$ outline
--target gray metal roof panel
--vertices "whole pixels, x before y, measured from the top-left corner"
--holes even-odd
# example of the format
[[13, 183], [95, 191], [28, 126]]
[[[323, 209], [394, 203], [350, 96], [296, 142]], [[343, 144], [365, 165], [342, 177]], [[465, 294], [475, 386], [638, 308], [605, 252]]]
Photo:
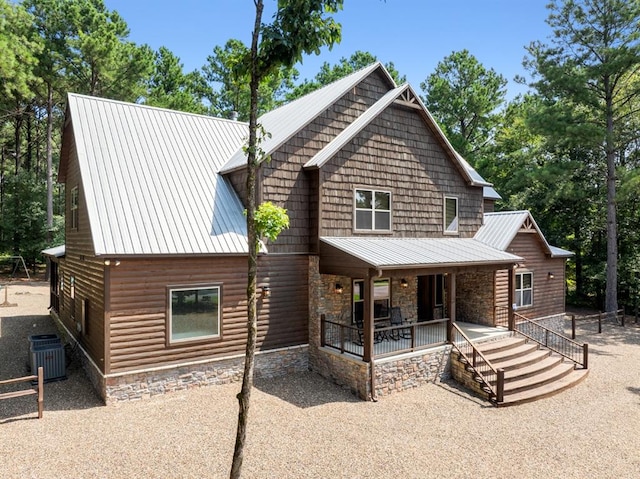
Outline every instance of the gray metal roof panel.
[[357, 258], [375, 268], [386, 269], [433, 266], [434, 267], [461, 266], [514, 263], [523, 260], [518, 256], [498, 250], [471, 238], [374, 238], [352, 237], [322, 237], [321, 241]]
[[247, 134], [247, 124], [215, 118], [78, 95], [69, 94], [69, 106], [94, 245], [96, 255], [183, 254], [247, 253], [246, 223], [241, 203], [230, 184], [216, 172], [231, 154], [242, 145]]
[[550, 245], [551, 255], [554, 258], [567, 258], [572, 257], [576, 254], [575, 253], [555, 246]]
[[505, 211], [507, 212], [486, 213], [484, 216], [484, 222], [475, 235], [475, 239], [495, 248], [500, 250], [505, 251], [511, 243], [525, 220], [529, 215], [529, 211]]
[[65, 246], [64, 244], [62, 245], [46, 249], [41, 251], [41, 253], [47, 256], [57, 257], [64, 257], [66, 253]]
[[[261, 147], [267, 154], [272, 153], [295, 134], [333, 104], [341, 97], [375, 70], [380, 69], [387, 77], [391, 84], [395, 87], [395, 83], [381, 63], [377, 62], [373, 64], [278, 108], [261, 116], [258, 121], [271, 136], [265, 139]], [[226, 173], [242, 167], [246, 165], [246, 156], [242, 148], [238, 148], [233, 154], [225, 165], [220, 169], [220, 173]]]

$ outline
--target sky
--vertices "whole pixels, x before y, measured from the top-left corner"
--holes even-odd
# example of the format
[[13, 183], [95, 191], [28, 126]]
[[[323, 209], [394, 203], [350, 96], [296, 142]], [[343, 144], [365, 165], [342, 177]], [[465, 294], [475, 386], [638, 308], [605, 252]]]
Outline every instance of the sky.
[[[384, 63], [392, 62], [400, 74], [405, 76], [416, 92], [423, 94], [420, 85], [434, 70], [438, 63], [453, 52], [467, 49], [487, 68], [492, 68], [508, 80], [507, 98], [511, 99], [527, 89], [513, 81], [516, 75], [527, 75], [521, 63], [526, 54], [525, 46], [536, 39], [548, 43], [551, 32], [545, 21], [548, 15], [546, 0], [344, 0], [344, 9], [334, 17], [342, 24], [342, 41], [331, 50], [324, 48], [319, 56], [307, 56], [297, 68], [301, 79], [313, 79], [323, 63], [335, 64], [342, 58], [348, 58], [358, 50], [371, 53]], [[230, 38], [239, 39], [249, 46], [255, 15], [254, 0], [105, 0], [106, 7], [119, 13], [128, 24], [130, 31], [129, 40], [139, 44], [147, 44], [156, 50], [161, 46], [169, 48], [183, 63], [185, 72], [201, 68], [216, 45], [223, 46]], [[277, 0], [265, 0], [264, 23], [271, 19]]]

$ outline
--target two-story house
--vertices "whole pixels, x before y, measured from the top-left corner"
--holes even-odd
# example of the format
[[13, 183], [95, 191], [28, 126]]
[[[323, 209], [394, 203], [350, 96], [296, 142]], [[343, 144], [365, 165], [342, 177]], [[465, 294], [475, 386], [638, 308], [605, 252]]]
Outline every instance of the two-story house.
[[[268, 376], [310, 369], [347, 386], [363, 399], [411, 387], [447, 373], [452, 324], [476, 324], [495, 331], [517, 312], [560, 329], [564, 311], [564, 268], [568, 252], [549, 246], [529, 212], [492, 213], [496, 192], [452, 147], [410, 85], [397, 86], [381, 64], [376, 63], [262, 116], [259, 121], [269, 135], [261, 146], [272, 158], [259, 166], [257, 185], [259, 201], [270, 201], [287, 209], [291, 225], [274, 243], [264, 244], [259, 259], [258, 349], [256, 375]], [[78, 95], [69, 93], [59, 178], [66, 186], [66, 246], [47, 251], [52, 261], [52, 313], [71, 341], [77, 342], [87, 371], [103, 400], [110, 402], [203, 385], [241, 379], [246, 337], [247, 240], [243, 201], [246, 188], [246, 160], [243, 149], [249, 130], [245, 123]]]

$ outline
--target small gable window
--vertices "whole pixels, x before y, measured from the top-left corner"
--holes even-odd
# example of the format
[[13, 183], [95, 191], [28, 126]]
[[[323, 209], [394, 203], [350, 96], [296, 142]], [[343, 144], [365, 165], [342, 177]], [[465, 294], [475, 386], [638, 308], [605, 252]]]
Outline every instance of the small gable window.
[[78, 229], [78, 215], [79, 195], [78, 186], [72, 188], [71, 192], [70, 213], [70, 219], [71, 225], [69, 226], [73, 229]]
[[444, 197], [444, 233], [458, 233], [458, 199], [455, 197]]
[[525, 307], [529, 307], [533, 305], [533, 275], [530, 271], [526, 273], [516, 273], [515, 277], [516, 281], [515, 294], [515, 304], [517, 308]]
[[359, 189], [355, 189], [355, 230], [374, 231], [390, 231], [391, 227], [391, 193], [387, 191], [382, 191]]

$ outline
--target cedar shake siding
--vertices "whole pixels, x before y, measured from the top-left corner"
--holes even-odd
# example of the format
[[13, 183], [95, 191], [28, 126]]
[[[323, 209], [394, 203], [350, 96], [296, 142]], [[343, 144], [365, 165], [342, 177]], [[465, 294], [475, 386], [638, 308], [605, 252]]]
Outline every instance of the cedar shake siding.
[[[247, 257], [190, 257], [178, 258], [123, 259], [117, 267], [111, 267], [109, 336], [111, 355], [107, 373], [111, 373], [196, 360], [218, 358], [243, 354], [245, 350], [247, 311], [246, 305]], [[304, 256], [282, 256], [260, 256], [258, 270], [258, 292], [264, 284], [271, 288], [271, 296], [267, 298], [258, 297], [258, 350], [268, 350], [308, 343], [308, 258]], [[191, 285], [221, 285], [222, 306], [220, 338], [167, 345], [168, 286], [187, 287]]]
[[[519, 232], [510, 245], [507, 251], [522, 257], [526, 260], [520, 267], [516, 269], [516, 273], [533, 272], [533, 306], [520, 308], [516, 312], [530, 319], [540, 318], [565, 313], [565, 288], [557, 285], [565, 285], [565, 258], [550, 258], [545, 254], [538, 234], [534, 232]], [[508, 307], [507, 279], [507, 271], [498, 272], [496, 280], [496, 305]], [[553, 272], [554, 279], [548, 279], [548, 272]]]
[[417, 112], [394, 104], [384, 112], [321, 168], [322, 215], [320, 236], [349, 236], [372, 233], [354, 232], [353, 215], [354, 188], [359, 187], [390, 191], [392, 198], [392, 235], [404, 237], [443, 237], [443, 208], [445, 195], [458, 197], [459, 222], [458, 237], [472, 237], [480, 226], [482, 219], [482, 188], [469, 186], [454, 165]]
[[[277, 205], [286, 208], [290, 219], [290, 228], [282, 232], [275, 243], [269, 246], [269, 253], [280, 253], [284, 252], [307, 253], [316, 249], [315, 244], [316, 238], [312, 237], [312, 247], [309, 243], [310, 224], [317, 219], [316, 199], [312, 196], [317, 184], [313, 183], [314, 173], [303, 170], [303, 165], [389, 90], [390, 86], [381, 73], [377, 72], [368, 77], [331, 107], [296, 134], [275, 152], [271, 156], [271, 161], [262, 165], [260, 196], [263, 201], [271, 201]], [[237, 179], [232, 183], [237, 186]], [[313, 205], [315, 211], [311, 211]]]
[[[104, 333], [104, 262], [95, 256], [91, 234], [88, 213], [84, 199], [85, 194], [80, 175], [75, 144], [71, 142], [68, 150], [69, 154], [66, 167], [66, 186], [65, 190], [66, 220], [65, 228], [66, 240], [66, 256], [60, 263], [60, 273], [64, 278], [64, 288], [61, 294], [60, 319], [69, 332], [76, 338], [98, 366], [104, 371], [105, 338]], [[78, 187], [79, 198], [78, 207], [78, 228], [71, 228], [71, 193], [74, 187]], [[74, 277], [74, 299], [71, 298], [71, 277]], [[82, 315], [84, 305], [89, 306], [84, 319]]]

